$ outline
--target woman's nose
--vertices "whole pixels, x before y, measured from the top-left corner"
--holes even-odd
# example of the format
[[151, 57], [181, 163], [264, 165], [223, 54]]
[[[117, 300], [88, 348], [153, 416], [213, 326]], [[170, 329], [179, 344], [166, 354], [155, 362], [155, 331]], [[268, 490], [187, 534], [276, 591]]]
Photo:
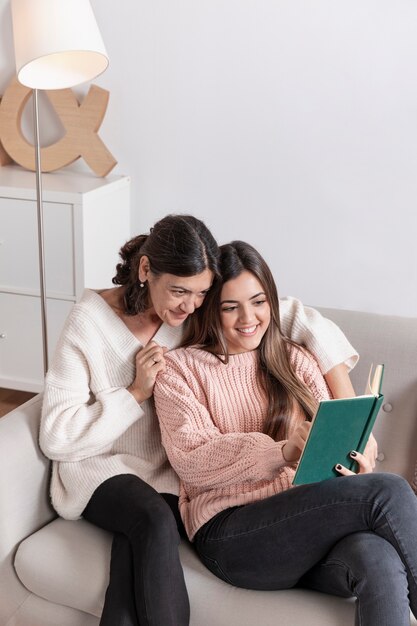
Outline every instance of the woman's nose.
[[180, 306], [181, 310], [185, 313], [192, 314], [196, 308], [195, 303], [193, 298], [187, 298], [189, 299], [183, 301]]
[[239, 317], [241, 322], [248, 323], [252, 321], [253, 321], [253, 310], [247, 307], [243, 307], [240, 309], [240, 313]]

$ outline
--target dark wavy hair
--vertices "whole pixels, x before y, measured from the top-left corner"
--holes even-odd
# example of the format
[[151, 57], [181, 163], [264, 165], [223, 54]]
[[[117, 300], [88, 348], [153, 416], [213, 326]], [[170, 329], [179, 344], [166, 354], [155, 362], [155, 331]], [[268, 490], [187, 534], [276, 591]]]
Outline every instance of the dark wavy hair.
[[149, 258], [150, 271], [157, 276], [167, 273], [179, 276], [187, 277], [199, 274], [206, 269], [212, 270], [215, 276], [219, 274], [219, 248], [213, 236], [205, 224], [200, 220], [190, 215], [180, 215], [170, 214], [160, 220], [150, 229], [150, 233], [136, 236], [127, 242], [121, 249], [119, 253], [121, 261], [116, 267], [116, 274], [112, 280], [113, 284], [125, 286], [124, 303], [126, 314], [133, 315], [144, 311], [150, 306], [148, 286], [144, 282], [144, 287], [140, 287], [138, 275], [138, 270], [141, 257], [145, 255]]
[[289, 357], [290, 345], [297, 345], [282, 334], [280, 322], [278, 293], [271, 270], [259, 252], [249, 244], [241, 241], [235, 241], [220, 247], [220, 265], [221, 279], [216, 280], [208, 293], [202, 306], [195, 314], [190, 322], [183, 340], [185, 346], [198, 345], [215, 354], [226, 364], [229, 359], [227, 344], [222, 329], [220, 304], [222, 287], [228, 281], [238, 277], [245, 270], [251, 272], [261, 283], [271, 309], [271, 321], [259, 345], [260, 361], [259, 377], [269, 402], [267, 416], [263, 431], [278, 441], [287, 438], [289, 431], [290, 418], [295, 405], [300, 405], [307, 419], [311, 419], [317, 408], [317, 403], [309, 390], [294, 373]]

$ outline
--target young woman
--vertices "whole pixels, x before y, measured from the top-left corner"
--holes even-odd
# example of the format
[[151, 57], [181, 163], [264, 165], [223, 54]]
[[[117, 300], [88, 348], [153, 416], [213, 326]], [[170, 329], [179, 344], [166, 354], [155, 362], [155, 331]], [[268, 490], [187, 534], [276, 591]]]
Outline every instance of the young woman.
[[367, 456], [351, 451], [358, 464], [359, 476], [341, 466], [342, 476], [315, 484], [292, 487], [292, 478], [318, 402], [329, 397], [329, 389], [312, 354], [283, 336], [280, 326], [278, 297], [272, 275], [259, 253], [242, 241], [222, 247], [221, 268], [223, 280], [210, 291], [201, 310], [201, 319], [186, 340], [195, 347], [182, 348], [166, 354], [166, 369], [159, 374], [153, 393], [161, 426], [162, 440], [172, 465], [181, 479], [180, 510], [187, 532], [204, 564], [220, 578], [236, 586], [257, 589], [283, 589], [299, 585], [343, 596], [356, 596], [358, 621], [361, 626], [410, 626], [410, 608], [417, 615], [417, 500], [407, 482], [397, 475], [371, 474], [372, 464]]
[[[160, 440], [160, 433], [151, 397], [156, 376], [165, 369], [165, 351], [179, 345], [184, 323], [202, 303], [218, 271], [218, 247], [212, 235], [201, 221], [191, 216], [170, 215], [156, 223], [149, 234], [136, 237], [123, 246], [113, 288], [101, 291], [87, 290], [68, 318], [46, 379], [40, 440], [44, 453], [53, 460], [51, 496], [54, 507], [61, 516], [68, 519], [83, 518], [114, 533], [109, 583], [100, 624], [104, 626], [186, 626], [189, 621], [189, 604], [177, 548], [179, 537], [175, 518], [178, 514], [178, 478], [170, 466]], [[305, 342], [318, 357], [335, 392], [342, 393], [350, 388], [346, 364], [351, 365], [358, 357], [339, 329], [312, 309], [305, 308], [297, 301], [289, 299], [284, 303], [286, 324], [294, 338]]]

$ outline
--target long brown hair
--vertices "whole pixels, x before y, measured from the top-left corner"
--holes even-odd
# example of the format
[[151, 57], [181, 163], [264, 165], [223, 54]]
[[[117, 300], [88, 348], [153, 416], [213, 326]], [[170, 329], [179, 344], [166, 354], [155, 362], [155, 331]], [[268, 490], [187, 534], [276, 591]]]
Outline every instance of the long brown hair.
[[156, 276], [167, 273], [183, 277], [194, 276], [209, 268], [214, 274], [218, 274], [219, 249], [213, 236], [205, 224], [200, 220], [190, 215], [180, 215], [170, 214], [160, 220], [150, 229], [150, 233], [136, 236], [124, 244], [119, 253], [121, 261], [116, 267], [116, 274], [112, 280], [113, 284], [125, 286], [124, 304], [126, 314], [133, 315], [144, 311], [150, 306], [148, 284], [139, 282], [138, 275], [138, 270], [141, 257], [147, 255], [151, 271]]
[[234, 241], [220, 247], [220, 265], [221, 279], [215, 280], [202, 306], [192, 317], [183, 341], [184, 346], [198, 345], [216, 354], [227, 364], [229, 358], [227, 344], [223, 333], [220, 314], [220, 298], [223, 285], [228, 281], [238, 277], [245, 270], [250, 272], [260, 281], [271, 308], [271, 321], [259, 345], [260, 361], [260, 379], [268, 400], [268, 411], [263, 431], [276, 440], [285, 439], [288, 435], [291, 415], [297, 404], [301, 407], [307, 419], [311, 419], [317, 408], [317, 404], [306, 385], [297, 377], [292, 368], [289, 357], [290, 347], [296, 344], [282, 334], [279, 313], [279, 300], [276, 285], [270, 269], [261, 255], [250, 245], [241, 241]]

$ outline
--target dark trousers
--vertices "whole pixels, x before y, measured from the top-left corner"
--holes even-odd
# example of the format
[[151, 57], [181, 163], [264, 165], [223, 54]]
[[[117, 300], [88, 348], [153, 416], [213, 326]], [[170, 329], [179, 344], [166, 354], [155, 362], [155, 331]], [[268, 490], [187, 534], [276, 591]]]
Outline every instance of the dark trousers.
[[92, 523], [114, 533], [110, 569], [110, 580], [106, 595], [100, 626], [187, 626], [189, 622], [189, 603], [178, 548], [180, 538], [178, 528], [183, 529], [178, 510], [178, 498], [171, 494], [159, 494], [145, 482], [133, 475], [119, 475], [107, 480], [97, 488], [83, 513], [83, 517]]
[[196, 535], [195, 545], [202, 562], [218, 577], [236, 586], [255, 589], [282, 589], [302, 586], [341, 596], [355, 596], [357, 600], [357, 623], [361, 626], [410, 626], [410, 605], [413, 614], [417, 616], [417, 498], [404, 478], [391, 474], [377, 473], [336, 478], [310, 485], [299, 486], [261, 501], [225, 510], [214, 517], [201, 528]]

